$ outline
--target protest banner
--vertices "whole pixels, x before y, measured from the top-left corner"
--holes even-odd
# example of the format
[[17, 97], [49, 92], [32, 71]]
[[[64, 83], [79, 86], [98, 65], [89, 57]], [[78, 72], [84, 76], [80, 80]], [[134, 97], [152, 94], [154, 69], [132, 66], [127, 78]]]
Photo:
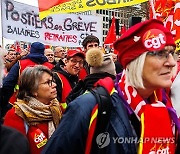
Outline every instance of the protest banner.
[[78, 12], [90, 10], [107, 9], [117, 8], [122, 7], [135, 5], [141, 3], [148, 1], [148, 0], [110, 0], [62, 0], [50, 1], [46, 3], [43, 3], [43, 0], [38, 0], [39, 3], [40, 19], [42, 19], [45, 17], [46, 17], [51, 14], [69, 13], [72, 12]]
[[2, 34], [5, 38], [14, 40], [19, 41], [33, 42], [38, 41], [46, 44], [63, 46], [72, 47], [81, 47], [82, 40], [88, 35], [93, 35], [97, 36], [100, 40], [100, 44], [102, 44], [102, 35], [103, 37], [102, 30], [102, 17], [96, 16], [81, 15], [71, 14], [58, 14], [46, 17], [42, 20], [39, 19], [39, 15], [38, 8], [36, 7], [16, 2], [12, 0], [2, 0], [2, 26], [3, 32]]

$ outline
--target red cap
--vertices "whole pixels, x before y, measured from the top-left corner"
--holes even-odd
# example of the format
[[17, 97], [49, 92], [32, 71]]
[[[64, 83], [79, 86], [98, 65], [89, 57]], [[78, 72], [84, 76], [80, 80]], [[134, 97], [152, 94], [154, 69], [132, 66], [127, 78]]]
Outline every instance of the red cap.
[[158, 20], [154, 19], [152, 19], [137, 24], [128, 29], [114, 44], [114, 49], [118, 51], [119, 62], [121, 63], [124, 68], [126, 67], [128, 63], [135, 59], [145, 52], [148, 51], [158, 51], [168, 45], [171, 46], [176, 46], [174, 41], [173, 36], [170, 31], [166, 28], [164, 26], [162, 22]]
[[81, 56], [79, 57], [85, 58], [85, 56], [84, 52], [83, 52], [79, 50], [73, 49], [71, 49], [67, 51], [67, 57], [71, 58], [72, 57], [77, 56]]

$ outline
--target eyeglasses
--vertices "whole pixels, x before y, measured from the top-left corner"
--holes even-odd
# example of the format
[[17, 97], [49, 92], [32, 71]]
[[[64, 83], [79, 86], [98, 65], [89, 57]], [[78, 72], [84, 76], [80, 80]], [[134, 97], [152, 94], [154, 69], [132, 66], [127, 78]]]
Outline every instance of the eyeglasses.
[[180, 52], [175, 53], [179, 56], [180, 54]]
[[55, 83], [54, 79], [50, 80], [48, 80], [45, 82], [39, 84], [46, 84], [50, 87], [52, 87], [53, 83]]
[[11, 56], [15, 55], [16, 56], [18, 54], [14, 53], [10, 53], [9, 55]]
[[70, 62], [74, 64], [72, 65], [77, 65], [75, 64], [79, 63], [79, 65], [83, 65], [84, 63], [84, 61], [82, 60], [78, 61], [74, 59], [69, 60], [72, 61]]
[[91, 44], [87, 46], [89, 48], [96, 47], [100, 46], [97, 44]]
[[173, 56], [174, 60], [177, 60], [178, 59], [178, 55], [176, 54], [174, 50], [168, 51], [170, 50], [162, 50], [158, 52], [156, 51], [148, 52], [147, 55], [156, 56], [158, 59], [163, 60], [167, 60], [168, 59], [170, 54]]
[[54, 54], [48, 54], [45, 56], [52, 56], [53, 58]]

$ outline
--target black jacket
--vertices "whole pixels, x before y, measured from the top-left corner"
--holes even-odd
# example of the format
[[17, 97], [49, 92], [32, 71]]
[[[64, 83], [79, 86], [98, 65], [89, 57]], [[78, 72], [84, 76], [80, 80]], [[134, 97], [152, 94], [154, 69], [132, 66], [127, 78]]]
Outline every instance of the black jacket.
[[22, 134], [16, 130], [15, 129], [0, 125], [0, 154], [28, 154], [30, 153], [29, 144], [27, 138]]
[[[90, 122], [91, 112], [94, 107], [96, 103], [95, 97], [91, 93], [87, 93], [77, 97], [74, 101], [69, 104], [63, 117], [60, 124], [51, 137], [43, 150], [42, 154], [84, 154], [85, 150], [87, 134], [88, 134], [88, 129]], [[107, 142], [106, 148], [106, 152], [103, 154], [136, 154], [136, 147], [134, 143], [128, 143], [121, 141], [126, 138], [130, 139], [135, 137], [133, 133], [131, 125], [129, 121], [128, 116], [122, 102], [117, 93], [114, 93], [111, 97], [113, 105], [112, 111], [111, 113], [110, 120], [107, 132], [109, 134], [108, 139], [110, 139], [110, 142]], [[94, 148], [92, 154], [98, 154], [100, 148]], [[97, 144], [98, 142], [93, 144]]]

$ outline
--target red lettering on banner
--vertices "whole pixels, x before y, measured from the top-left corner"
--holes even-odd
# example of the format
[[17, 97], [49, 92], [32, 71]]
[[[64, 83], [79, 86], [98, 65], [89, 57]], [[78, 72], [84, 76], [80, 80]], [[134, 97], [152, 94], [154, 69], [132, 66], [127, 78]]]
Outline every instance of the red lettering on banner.
[[45, 35], [44, 36], [45, 40], [57, 41], [64, 42], [68, 42], [77, 43], [77, 36], [76, 35], [72, 35], [64, 34], [66, 35], [60, 34], [56, 34], [47, 32], [43, 34]]

